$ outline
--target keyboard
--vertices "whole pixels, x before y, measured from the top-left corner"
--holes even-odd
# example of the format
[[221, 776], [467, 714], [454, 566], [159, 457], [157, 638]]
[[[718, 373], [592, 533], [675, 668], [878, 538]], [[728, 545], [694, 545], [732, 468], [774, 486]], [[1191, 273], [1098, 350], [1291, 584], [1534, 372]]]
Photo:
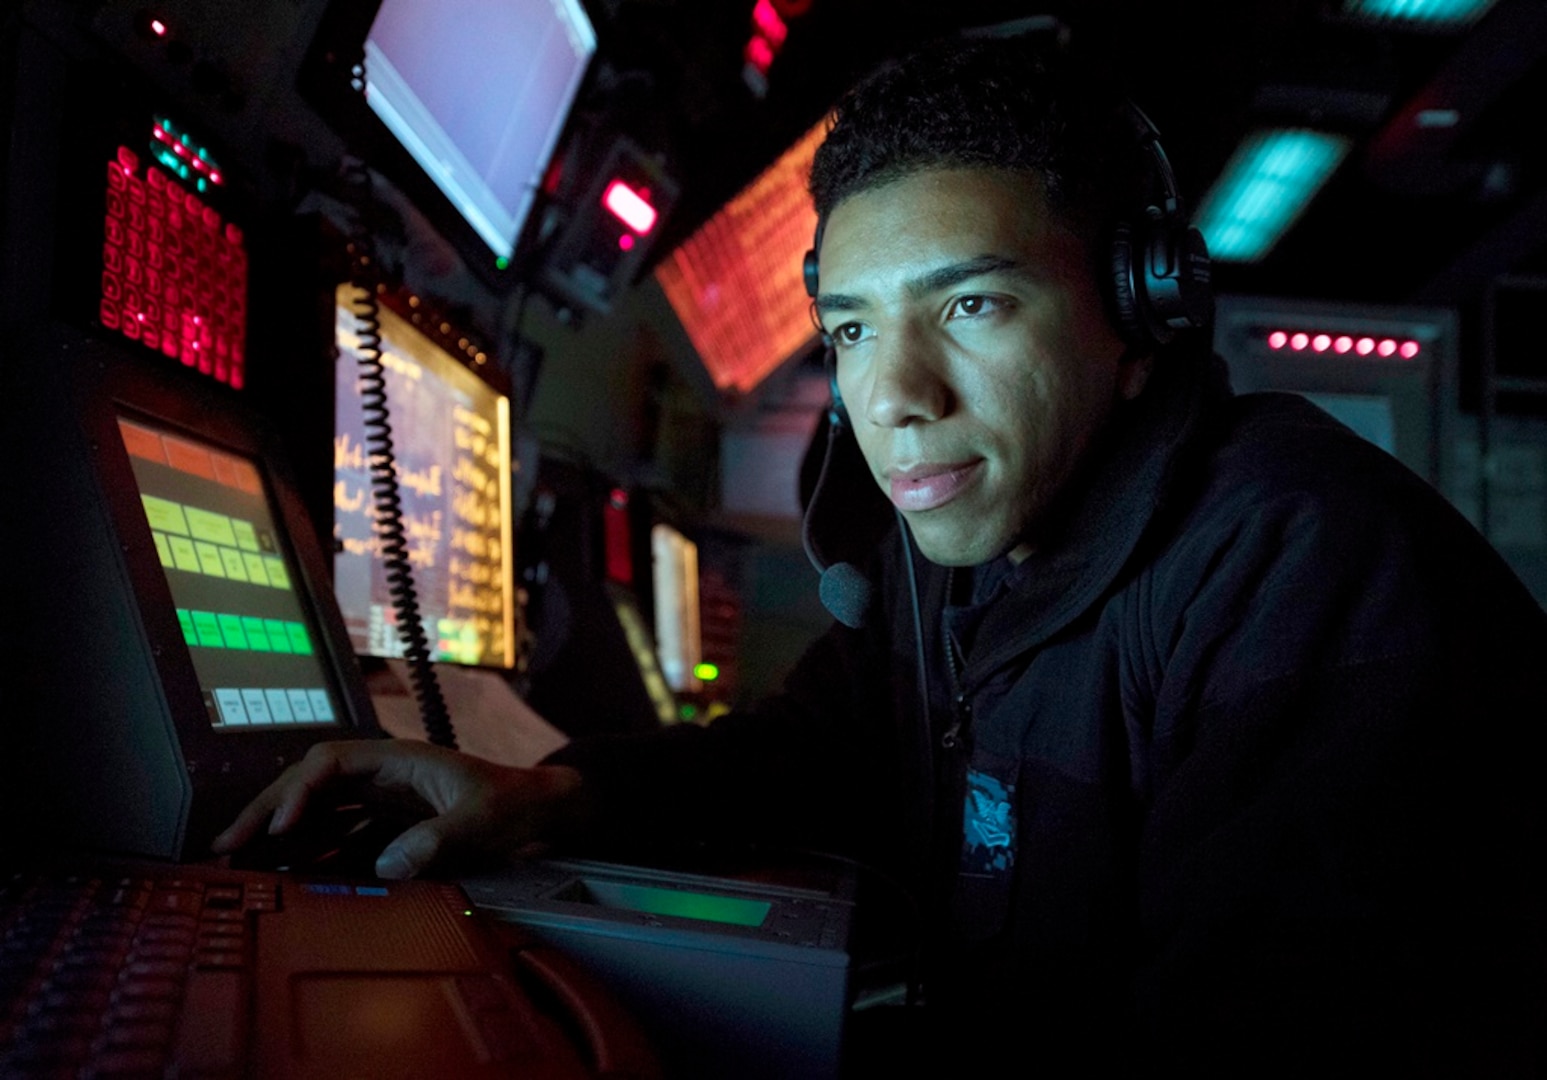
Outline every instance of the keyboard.
[[[174, 1059], [185, 1071], [222, 1073], [233, 1069], [243, 1057], [246, 975], [252, 960], [250, 913], [276, 910], [281, 900], [279, 883], [270, 881], [23, 872], [12, 874], [0, 884], [0, 1047], [0, 1075], [161, 1075]], [[178, 1024], [185, 1011], [201, 1017], [199, 1024]]]
[[565, 1080], [593, 1075], [602, 1061], [612, 1075], [654, 1075], [653, 1056], [605, 992], [533, 942], [521, 942], [476, 916], [462, 891], [449, 883], [315, 880], [273, 873], [155, 864], [113, 863], [0, 872], [0, 1078], [443, 1076], [474, 1077], [537, 1076]]

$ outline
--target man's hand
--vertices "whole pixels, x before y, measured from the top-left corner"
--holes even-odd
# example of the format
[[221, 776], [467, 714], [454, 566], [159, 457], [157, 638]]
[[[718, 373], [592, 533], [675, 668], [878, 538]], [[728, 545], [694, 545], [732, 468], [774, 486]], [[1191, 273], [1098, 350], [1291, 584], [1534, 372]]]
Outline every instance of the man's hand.
[[231, 853], [253, 839], [266, 824], [269, 834], [286, 833], [301, 821], [309, 800], [326, 788], [351, 780], [369, 782], [386, 796], [415, 796], [429, 806], [435, 815], [414, 825], [386, 846], [374, 866], [380, 878], [410, 878], [449, 854], [510, 859], [538, 853], [555, 834], [579, 827], [583, 816], [580, 773], [563, 765], [516, 769], [413, 740], [320, 742], [256, 797], [212, 843], [215, 853]]

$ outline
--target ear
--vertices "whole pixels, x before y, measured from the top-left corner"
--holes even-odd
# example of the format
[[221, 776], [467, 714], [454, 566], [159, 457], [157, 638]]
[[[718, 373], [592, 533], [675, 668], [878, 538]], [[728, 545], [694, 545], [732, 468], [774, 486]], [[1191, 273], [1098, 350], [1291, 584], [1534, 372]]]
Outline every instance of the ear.
[[1148, 352], [1136, 354], [1131, 349], [1118, 360], [1117, 389], [1122, 400], [1130, 401], [1138, 397], [1145, 387], [1154, 365], [1154, 354]]

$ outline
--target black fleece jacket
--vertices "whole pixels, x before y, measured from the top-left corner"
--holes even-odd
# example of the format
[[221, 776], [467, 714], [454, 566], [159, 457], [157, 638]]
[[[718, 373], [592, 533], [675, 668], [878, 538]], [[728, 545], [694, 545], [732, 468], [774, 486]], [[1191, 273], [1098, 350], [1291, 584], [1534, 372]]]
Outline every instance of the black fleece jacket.
[[[550, 760], [577, 765], [602, 800], [612, 839], [688, 835], [759, 837], [850, 849], [913, 883], [927, 917], [927, 1002], [945, 1069], [1010, 1050], [1045, 1075], [1190, 1071], [1219, 1075], [1538, 1075], [1547, 1002], [1547, 851], [1542, 764], [1547, 711], [1547, 617], [1475, 529], [1419, 478], [1297, 396], [1230, 394], [1217, 364], [1163, 367], [1119, 418], [1035, 554], [1016, 567], [979, 619], [966, 655], [948, 658], [942, 612], [965, 599], [966, 575], [916, 560], [924, 640], [918, 645], [902, 545], [892, 529], [871, 565], [877, 600], [864, 630], [833, 626], [796, 665], [781, 695], [705, 728], [573, 744]], [[1004, 795], [1009, 854], [988, 874], [963, 862], [970, 773]]]

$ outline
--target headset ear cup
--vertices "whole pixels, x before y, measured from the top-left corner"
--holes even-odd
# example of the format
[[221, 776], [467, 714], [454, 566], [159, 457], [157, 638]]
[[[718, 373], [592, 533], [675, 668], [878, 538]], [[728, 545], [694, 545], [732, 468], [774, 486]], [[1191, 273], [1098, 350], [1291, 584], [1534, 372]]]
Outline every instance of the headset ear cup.
[[1115, 227], [1112, 248], [1112, 301], [1120, 332], [1130, 344], [1140, 345], [1149, 343], [1150, 337], [1141, 308], [1137, 290], [1139, 283], [1136, 279], [1134, 264], [1134, 238], [1132, 228], [1126, 223], [1120, 223]]

